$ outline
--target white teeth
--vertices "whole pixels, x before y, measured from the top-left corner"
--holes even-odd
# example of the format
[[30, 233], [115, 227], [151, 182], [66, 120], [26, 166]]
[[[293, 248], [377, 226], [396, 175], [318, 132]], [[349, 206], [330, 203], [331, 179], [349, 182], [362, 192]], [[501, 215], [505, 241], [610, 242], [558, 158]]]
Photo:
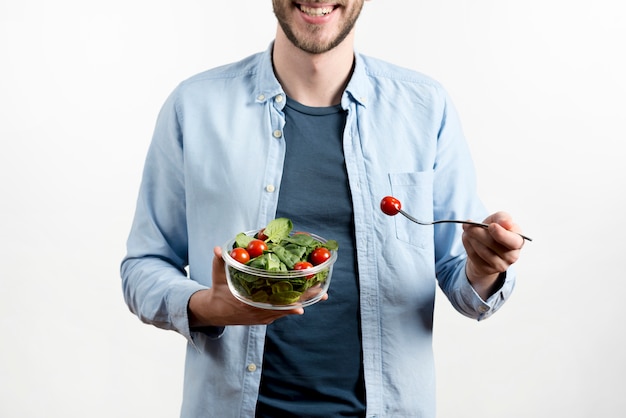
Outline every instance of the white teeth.
[[309, 7], [304, 5], [300, 5], [300, 10], [306, 14], [312, 16], [323, 16], [328, 14], [332, 12], [333, 11], [333, 7]]

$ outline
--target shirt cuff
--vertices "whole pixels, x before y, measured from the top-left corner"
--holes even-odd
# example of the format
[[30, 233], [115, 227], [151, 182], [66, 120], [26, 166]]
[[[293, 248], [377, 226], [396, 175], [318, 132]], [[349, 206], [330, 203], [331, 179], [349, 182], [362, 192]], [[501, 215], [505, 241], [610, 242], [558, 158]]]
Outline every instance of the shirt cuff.
[[207, 289], [208, 288], [192, 280], [186, 280], [182, 286], [180, 282], [176, 284], [176, 289], [171, 292], [168, 298], [168, 310], [170, 313], [170, 320], [174, 329], [175, 330], [182, 335], [193, 345], [192, 330], [189, 325], [188, 306], [190, 297], [198, 291]]
[[226, 326], [207, 326], [203, 327], [194, 327], [190, 328], [192, 333], [196, 332], [201, 333], [205, 335], [210, 339], [219, 339], [223, 334], [225, 330]]
[[182, 334], [187, 338], [191, 345], [197, 348], [194, 339], [194, 334], [202, 334], [210, 339], [219, 339], [223, 334], [225, 330], [225, 326], [203, 326], [189, 327], [189, 320], [188, 316], [189, 312], [188, 307], [191, 296], [197, 291], [207, 289], [205, 286], [200, 289], [198, 289], [190, 294], [186, 301], [186, 318], [187, 332]]
[[488, 318], [496, 312], [505, 302], [509, 297], [514, 287], [515, 277], [514, 271], [510, 268], [507, 272], [501, 273], [498, 278], [499, 286], [497, 291], [486, 300], [481, 298], [466, 277], [466, 283], [458, 290], [460, 298], [462, 302], [462, 310], [468, 316], [480, 321]]

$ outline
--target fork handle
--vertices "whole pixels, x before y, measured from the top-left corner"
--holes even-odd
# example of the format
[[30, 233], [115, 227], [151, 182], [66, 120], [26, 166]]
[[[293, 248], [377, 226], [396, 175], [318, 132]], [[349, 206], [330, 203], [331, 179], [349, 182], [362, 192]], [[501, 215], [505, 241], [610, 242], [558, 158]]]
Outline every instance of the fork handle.
[[[439, 220], [427, 222], [418, 220], [410, 215], [404, 211], [400, 209], [399, 212], [408, 219], [417, 224], [422, 225], [431, 225], [443, 223], [451, 223], [466, 224], [480, 227], [484, 228], [488, 228], [489, 225], [484, 223], [472, 221], [454, 220]], [[525, 240], [532, 241], [532, 239], [520, 233], [514, 232]]]
[[[471, 221], [453, 220], [439, 220], [431, 222], [432, 224], [449, 223], [455, 223], [464, 224], [481, 227], [486, 229], [490, 225], [483, 223]], [[529, 242], [533, 239], [529, 237], [522, 234], [518, 232], [514, 232], [518, 235]], [[513, 232], [515, 231], [510, 231]]]

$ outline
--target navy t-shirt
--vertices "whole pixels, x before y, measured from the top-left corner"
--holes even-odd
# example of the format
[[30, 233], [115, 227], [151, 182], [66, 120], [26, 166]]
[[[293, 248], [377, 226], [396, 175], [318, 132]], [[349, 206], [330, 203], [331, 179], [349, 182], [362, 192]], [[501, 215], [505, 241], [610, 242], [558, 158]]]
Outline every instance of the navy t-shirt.
[[286, 122], [283, 135], [286, 142], [285, 164], [279, 195], [277, 217], [287, 217], [293, 221], [295, 230], [311, 232], [328, 239], [334, 239], [339, 243], [338, 257], [334, 267], [329, 290], [329, 299], [307, 307], [303, 316], [295, 315], [282, 318], [268, 326], [259, 397], [257, 404], [257, 417], [360, 417], [365, 415], [365, 399], [362, 364], [359, 312], [359, 300], [352, 203], [343, 154], [343, 134], [346, 116], [344, 110], [339, 106], [317, 108], [307, 107], [289, 99], [285, 108]]

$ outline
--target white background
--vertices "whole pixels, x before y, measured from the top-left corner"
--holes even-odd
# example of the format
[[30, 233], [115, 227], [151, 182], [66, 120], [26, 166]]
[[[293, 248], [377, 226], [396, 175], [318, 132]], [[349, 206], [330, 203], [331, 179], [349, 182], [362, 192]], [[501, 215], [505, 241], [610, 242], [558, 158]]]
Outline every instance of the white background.
[[[509, 210], [535, 241], [527, 244], [518, 265], [519, 281], [513, 297], [496, 316], [480, 324], [459, 316], [441, 297], [436, 309], [435, 344], [438, 372], [439, 418], [620, 417], [625, 409], [624, 258], [626, 226], [617, 219], [626, 214], [624, 148], [618, 144], [626, 139], [625, 27], [619, 1], [513, 0], [376, 0], [365, 5], [358, 32], [359, 50], [429, 74], [447, 86], [459, 110], [476, 162], [482, 196], [491, 210]], [[179, 335], [141, 324], [123, 304], [118, 270], [132, 216], [143, 162], [159, 107], [179, 81], [205, 69], [235, 60], [266, 48], [274, 35], [275, 23], [269, 0], [218, 2], [191, 0], [82, 1], [4, 0], [0, 1], [0, 180], [1, 189], [0, 240], [0, 417], [176, 417], [180, 406], [185, 342]]]

